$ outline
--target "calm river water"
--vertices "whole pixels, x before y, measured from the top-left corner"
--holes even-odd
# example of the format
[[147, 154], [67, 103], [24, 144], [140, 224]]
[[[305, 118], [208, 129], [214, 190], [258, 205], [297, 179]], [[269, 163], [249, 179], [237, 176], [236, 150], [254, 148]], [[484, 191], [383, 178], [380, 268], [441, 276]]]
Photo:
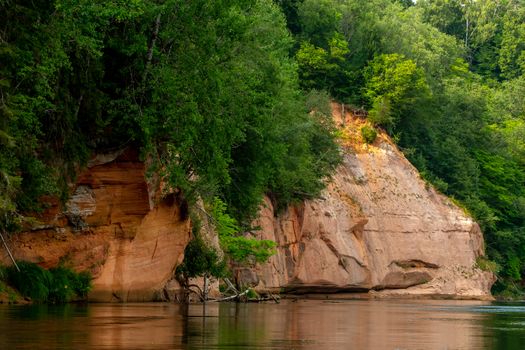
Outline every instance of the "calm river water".
[[525, 303], [491, 303], [460, 301], [409, 301], [355, 300], [341, 301], [299, 300], [295, 302], [284, 299], [280, 304], [243, 304], [227, 303], [189, 306], [186, 310], [179, 305], [160, 303], [134, 304], [101, 304], [56, 306], [36, 305], [27, 306], [0, 305], [0, 349], [164, 349], [314, 349], [318, 350], [343, 349], [506, 349], [525, 349]]

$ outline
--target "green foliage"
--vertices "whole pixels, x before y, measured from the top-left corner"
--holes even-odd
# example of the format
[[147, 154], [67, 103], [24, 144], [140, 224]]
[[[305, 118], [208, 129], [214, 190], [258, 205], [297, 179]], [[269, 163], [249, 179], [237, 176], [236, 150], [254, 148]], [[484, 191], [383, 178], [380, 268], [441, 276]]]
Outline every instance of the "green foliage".
[[241, 236], [237, 236], [233, 237], [226, 237], [222, 238], [222, 243], [226, 252], [231, 260], [243, 264], [252, 265], [256, 263], [262, 263], [267, 261], [269, 257], [275, 254], [275, 249], [276, 243], [269, 240], [259, 240], [252, 238]]
[[369, 63], [364, 72], [365, 84], [364, 96], [373, 103], [372, 115], [376, 120], [386, 124], [394, 124], [400, 118], [403, 111], [412, 107], [423, 96], [427, 94], [428, 88], [423, 70], [419, 68], [412, 60], [406, 59], [403, 55], [395, 54], [383, 54], [375, 58]]
[[298, 6], [298, 15], [300, 19], [301, 34], [310, 40], [315, 46], [322, 46], [325, 42], [328, 36], [335, 32], [337, 28], [340, 16], [332, 0], [303, 0]]
[[506, 262], [506, 272], [509, 277], [514, 280], [517, 281], [521, 280], [522, 276], [521, 277], [522, 264], [520, 259], [516, 256], [511, 256]]
[[[232, 214], [244, 222], [254, 217], [265, 192], [270, 191], [283, 202], [305, 197], [299, 193], [316, 194], [322, 186], [322, 180], [337, 163], [337, 150], [328, 124], [308, 115], [303, 94], [299, 91], [296, 64], [288, 55], [294, 45], [279, 7], [269, 0], [245, 1], [171, 1], [160, 4], [151, 0], [121, 1], [76, 1], [55, 0], [44, 2], [19, 2], [0, 6], [0, 20], [7, 29], [0, 34], [0, 114], [0, 226], [11, 230], [21, 213], [40, 209], [38, 198], [44, 195], [68, 195], [67, 183], [73, 180], [75, 171], [94, 153], [131, 146], [140, 148], [144, 156], [152, 161], [152, 167], [171, 188], [180, 188], [191, 205], [200, 197], [211, 199], [218, 194], [227, 200]], [[330, 54], [334, 61], [341, 61], [345, 53], [346, 42], [336, 35], [330, 42]], [[294, 13], [299, 4], [292, 1], [287, 8]], [[314, 158], [317, 165], [308, 166]]]
[[521, 6], [513, 6], [509, 4], [508, 8], [502, 20], [502, 31], [498, 62], [502, 77], [510, 79], [522, 76], [525, 72], [525, 26], [524, 22], [525, 16], [525, 8], [522, 3]]
[[247, 293], [246, 296], [248, 299], [256, 299], [260, 297], [258, 293], [254, 290], [251, 288], [249, 288]]
[[507, 281], [500, 278], [494, 285], [492, 289], [494, 293], [496, 293], [497, 298], [501, 300], [522, 300], [525, 295], [522, 288], [517, 284], [511, 281]]
[[4, 297], [2, 298], [3, 300], [6, 296], [8, 301], [8, 302], [13, 303], [17, 302], [19, 298], [19, 295], [8, 285], [7, 281], [8, 277], [8, 273], [6, 267], [1, 265], [0, 266], [0, 297]]
[[48, 270], [52, 275], [52, 283], [49, 288], [49, 294], [46, 302], [57, 303], [63, 303], [68, 302], [75, 298], [85, 299], [92, 286], [92, 279], [91, 274], [86, 271], [77, 273], [67, 268], [61, 266]]
[[373, 123], [373, 124], [390, 128], [395, 126], [395, 120], [392, 114], [392, 111], [389, 99], [387, 96], [379, 96], [373, 99], [372, 106], [368, 114], [368, 120]]
[[478, 1], [444, 0], [434, 1], [424, 0], [417, 2], [417, 7], [423, 10], [424, 19], [445, 33], [452, 35], [462, 42], [467, 50], [469, 62], [472, 64], [471, 69], [490, 79], [509, 79], [517, 77], [523, 74], [523, 64], [525, 57], [523, 51], [525, 47], [523, 19], [525, 18], [525, 12], [522, 3], [515, 1], [500, 1], [482, 0]]
[[365, 143], [370, 144], [372, 144], [375, 140], [377, 137], [377, 131], [373, 128], [367, 125], [366, 125], [362, 127], [361, 128], [361, 134]]
[[189, 278], [203, 276], [221, 278], [226, 276], [228, 272], [227, 265], [227, 261], [239, 264], [251, 264], [265, 262], [274, 252], [275, 243], [267, 240], [259, 240], [252, 238], [239, 235], [241, 230], [236, 220], [227, 213], [227, 207], [225, 203], [216, 196], [212, 203], [207, 206], [210, 214], [213, 221], [213, 225], [218, 235], [221, 248], [225, 255], [222, 259], [216, 250], [208, 245], [202, 238], [200, 230], [199, 220], [197, 220], [193, 230], [194, 236], [185, 249], [183, 263], [177, 267], [176, 271], [177, 275], [185, 282]]
[[338, 68], [329, 64], [328, 59], [329, 58], [328, 53], [325, 49], [317, 47], [307, 42], [303, 42], [296, 56], [299, 66], [301, 69], [301, 80], [305, 86], [312, 88], [316, 86], [323, 75], [327, 75], [331, 69], [336, 69]]
[[82, 271], [81, 273], [75, 274], [70, 275], [70, 285], [77, 297], [82, 299], [86, 299], [93, 286], [92, 283], [92, 275], [87, 271]]
[[176, 273], [186, 278], [192, 278], [206, 275], [218, 278], [224, 277], [226, 274], [226, 265], [224, 260], [220, 258], [217, 252], [212, 248], [207, 246], [200, 236], [195, 236], [186, 247], [184, 253], [184, 262], [176, 268]]
[[52, 283], [52, 277], [51, 273], [35, 264], [26, 262], [17, 262], [21, 272], [18, 272], [14, 266], [8, 267], [8, 282], [23, 295], [30, 298], [36, 302], [43, 302], [47, 301], [49, 294], [49, 287]]
[[482, 175], [480, 178], [480, 197], [491, 204], [497, 214], [502, 220], [513, 221], [517, 224], [523, 223], [525, 219], [525, 213], [520, 205], [521, 198], [525, 198], [525, 192], [524, 188], [525, 180], [525, 173], [522, 167], [513, 161], [498, 155], [494, 155], [484, 152], [477, 152], [477, 159], [481, 167]]
[[[340, 159], [326, 94], [300, 91], [324, 91], [343, 102], [370, 108], [369, 121], [386, 128], [398, 141], [427, 180], [465, 205], [485, 229], [488, 255], [501, 266], [500, 276], [506, 284], [524, 277], [525, 254], [523, 234], [525, 203], [525, 115], [523, 106], [525, 57], [525, 8], [520, 1], [440, 1], [342, 0], [170, 1], [161, 3], [149, 0], [119, 1], [4, 1], [0, 6], [0, 98], [0, 229], [15, 231], [27, 212], [41, 209], [39, 198], [46, 195], [68, 196], [68, 184], [91, 153], [138, 146], [168, 188], [179, 188], [192, 206], [199, 197], [210, 203], [217, 197], [224, 199], [216, 222], [222, 222], [223, 243], [233, 258], [252, 262], [265, 258], [272, 244], [255, 243], [239, 233], [255, 216], [265, 193], [270, 195], [276, 207], [318, 195]], [[46, 279], [45, 273], [32, 271], [36, 279]], [[45, 295], [45, 289], [38, 287], [35, 296]], [[57, 299], [69, 298], [61, 288]]]
[[[327, 119], [331, 117], [332, 113], [329, 94], [325, 91], [321, 90], [310, 90], [306, 96], [306, 108], [309, 112], [314, 114], [317, 118]], [[328, 130], [333, 131], [334, 127], [333, 124], [329, 124], [330, 129]], [[329, 123], [329, 120], [323, 120], [323, 122]]]
[[[89, 139], [98, 139], [101, 112], [106, 101], [101, 90], [103, 70], [100, 58], [102, 53], [102, 42], [111, 22], [129, 16], [132, 5], [121, 4], [105, 1], [95, 3], [83, 1], [74, 3], [58, 0], [33, 2], [17, 1], [0, 5], [0, 20], [6, 28], [0, 35], [0, 96], [0, 173], [5, 191], [0, 191], [0, 226], [11, 230], [19, 211], [39, 210], [38, 199], [41, 195], [56, 194], [60, 187], [59, 182], [66, 176], [66, 181], [76, 163], [81, 163], [88, 158]], [[53, 170], [56, 164], [61, 164], [62, 171]]]
[[500, 271], [500, 267], [496, 262], [486, 259], [488, 258], [482, 257], [478, 257], [476, 260], [476, 267], [477, 267], [483, 271], [489, 271], [496, 274]]
[[70, 301], [75, 294], [73, 289], [71, 283], [75, 278], [75, 274], [71, 270], [61, 267], [57, 267], [57, 268], [49, 270], [52, 276], [52, 281], [49, 285], [49, 292], [46, 301], [53, 303], [64, 303]]
[[230, 259], [238, 263], [247, 264], [252, 264], [265, 262], [274, 252], [275, 242], [268, 240], [259, 240], [248, 236], [240, 235], [240, 229], [236, 220], [226, 213], [227, 208], [224, 202], [215, 196], [211, 209], [211, 214], [214, 219], [214, 224], [218, 234], [220, 243], [223, 250]]
[[286, 19], [286, 23], [288, 28], [291, 32], [291, 33], [296, 34], [300, 32], [300, 24], [298, 18], [298, 7], [304, 0], [274, 0], [280, 6], [283, 13]]
[[464, 200], [465, 206], [469, 209], [469, 213], [473, 216], [480, 225], [483, 231], [491, 230], [495, 230], [497, 226], [498, 221], [500, 220], [492, 208], [484, 201], [476, 197], [468, 197]]
[[[525, 7], [520, 1], [472, 1], [448, 0], [407, 2], [383, 0], [366, 1], [350, 0], [345, 1], [327, 0], [322, 2], [306, 1], [297, 6], [296, 52], [302, 87], [324, 89], [339, 100], [369, 107], [369, 121], [384, 128], [393, 135], [424, 178], [445, 194], [451, 196], [479, 222], [485, 234], [489, 258], [501, 267], [498, 271], [500, 281], [495, 287], [494, 292], [514, 290], [515, 283], [525, 278], [525, 242], [523, 235], [525, 208], [525, 118], [523, 66], [525, 48], [523, 30]], [[330, 39], [336, 37], [344, 41], [344, 54], [335, 59], [330, 56]]]
[[20, 269], [19, 273], [14, 266], [7, 267], [7, 279], [8, 283], [19, 291], [23, 296], [31, 298], [35, 302], [63, 303], [71, 301], [74, 297], [85, 298], [91, 287], [91, 276], [86, 272], [78, 274], [69, 269], [62, 267], [58, 267], [50, 270], [46, 270], [35, 264], [21, 261], [17, 263]]

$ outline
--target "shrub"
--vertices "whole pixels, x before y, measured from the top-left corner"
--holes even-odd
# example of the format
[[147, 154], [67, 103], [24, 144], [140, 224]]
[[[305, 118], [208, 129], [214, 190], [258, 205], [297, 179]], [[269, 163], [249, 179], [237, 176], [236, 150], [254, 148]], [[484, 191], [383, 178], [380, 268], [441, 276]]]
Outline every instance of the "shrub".
[[377, 126], [378, 125], [383, 126], [389, 128], [394, 126], [395, 122], [394, 118], [392, 114], [389, 99], [383, 96], [374, 99], [372, 107], [368, 115], [368, 120], [372, 123]]
[[91, 276], [88, 272], [76, 273], [70, 269], [61, 266], [50, 270], [47, 270], [33, 263], [25, 262], [17, 262], [20, 272], [13, 266], [7, 267], [7, 280], [9, 284], [18, 290], [23, 296], [31, 298], [35, 302], [65, 303], [70, 301], [76, 297], [85, 298], [91, 287]]
[[179, 275], [189, 278], [206, 275], [209, 275], [217, 277], [223, 277], [226, 273], [226, 265], [224, 260], [220, 259], [218, 253], [212, 248], [207, 246], [201, 237], [196, 236], [187, 245], [184, 252], [184, 260], [182, 264], [177, 267], [176, 272]]
[[492, 272], [496, 274], [500, 271], [500, 266], [495, 262], [490, 260], [485, 257], [477, 257], [475, 266], [482, 270], [483, 271], [488, 271]]
[[236, 220], [228, 214], [226, 204], [216, 196], [211, 209], [211, 214], [214, 219], [214, 224], [218, 233], [220, 244], [223, 250], [230, 259], [238, 263], [252, 265], [256, 263], [261, 263], [267, 261], [275, 252], [276, 243], [270, 240], [261, 240], [247, 236], [240, 235], [239, 233], [241, 230]]
[[47, 301], [53, 303], [63, 303], [68, 302], [74, 297], [75, 293], [72, 287], [73, 282], [76, 278], [76, 274], [72, 271], [63, 267], [58, 267], [50, 270], [50, 272], [52, 275], [52, 282], [49, 286], [49, 293]]
[[73, 282], [72, 287], [77, 297], [84, 299], [88, 296], [87, 295], [92, 288], [92, 277], [90, 273], [86, 271], [84, 271], [77, 274], [75, 279]]
[[247, 295], [245, 296], [249, 299], [258, 299], [260, 297], [259, 295], [254, 289], [250, 288], [249, 287]]
[[370, 144], [372, 144], [375, 140], [377, 137], [377, 133], [375, 129], [366, 125], [361, 128], [361, 134], [365, 143]]
[[13, 265], [7, 268], [8, 281], [10, 285], [17, 289], [23, 296], [31, 298], [34, 302], [46, 302], [49, 295], [49, 287], [52, 283], [52, 279], [53, 277], [50, 272], [33, 263], [25, 262], [18, 262], [20, 273]]

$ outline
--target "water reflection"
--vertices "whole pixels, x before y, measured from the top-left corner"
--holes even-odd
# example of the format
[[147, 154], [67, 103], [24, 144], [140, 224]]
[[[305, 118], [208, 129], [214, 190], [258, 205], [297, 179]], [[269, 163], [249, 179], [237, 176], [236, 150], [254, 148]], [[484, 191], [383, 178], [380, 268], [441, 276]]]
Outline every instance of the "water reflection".
[[285, 301], [280, 304], [241, 304], [229, 303], [201, 305], [191, 305], [187, 308], [170, 304], [106, 304], [51, 306], [42, 305], [22, 306], [0, 306], [0, 349], [287, 349], [488, 349], [523, 349], [525, 342], [525, 304], [490, 304], [478, 302], [452, 301], [374, 301], [365, 300], [337, 301], [299, 300], [295, 302]]

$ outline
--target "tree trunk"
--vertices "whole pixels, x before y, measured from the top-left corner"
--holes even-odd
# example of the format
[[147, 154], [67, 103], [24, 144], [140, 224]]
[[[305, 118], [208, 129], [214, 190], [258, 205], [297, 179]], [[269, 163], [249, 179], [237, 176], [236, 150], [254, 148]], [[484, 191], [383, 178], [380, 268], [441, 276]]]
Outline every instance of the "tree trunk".
[[209, 290], [208, 283], [209, 279], [207, 274], [205, 274], [204, 277], [203, 295], [203, 297], [205, 303], [208, 299], [208, 288]]

